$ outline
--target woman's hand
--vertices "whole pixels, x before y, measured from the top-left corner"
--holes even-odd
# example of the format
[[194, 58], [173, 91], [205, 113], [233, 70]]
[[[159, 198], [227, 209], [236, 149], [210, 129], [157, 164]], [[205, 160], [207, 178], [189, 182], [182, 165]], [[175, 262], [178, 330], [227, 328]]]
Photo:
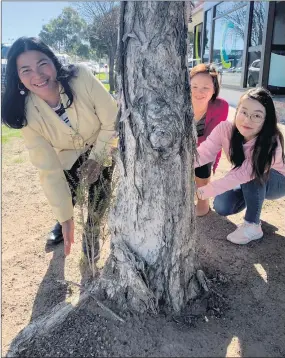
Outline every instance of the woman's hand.
[[94, 160], [92, 159], [87, 159], [82, 165], [79, 169], [81, 178], [82, 177], [86, 177], [88, 185], [89, 184], [91, 184], [98, 180], [102, 167], [101, 165]]
[[64, 252], [66, 256], [70, 254], [71, 248], [71, 246], [74, 242], [74, 223], [73, 218], [70, 219], [62, 223], [62, 230], [64, 241]]
[[196, 190], [196, 195], [198, 200], [203, 200], [203, 191], [198, 188]]

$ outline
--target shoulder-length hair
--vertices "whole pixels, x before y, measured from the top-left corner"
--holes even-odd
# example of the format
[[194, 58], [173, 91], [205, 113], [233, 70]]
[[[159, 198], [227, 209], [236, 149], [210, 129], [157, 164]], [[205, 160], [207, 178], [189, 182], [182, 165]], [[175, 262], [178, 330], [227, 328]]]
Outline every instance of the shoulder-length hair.
[[[274, 104], [270, 92], [263, 88], [259, 87], [247, 91], [240, 99], [235, 116], [236, 116], [241, 102], [244, 98], [252, 99], [257, 101], [265, 107], [266, 114], [264, 123], [256, 138], [256, 139], [252, 154], [252, 176], [257, 179], [260, 184], [265, 183], [268, 178], [270, 168], [274, 159], [275, 161], [275, 154], [279, 139], [283, 152], [282, 159], [285, 164], [284, 145], [284, 139], [282, 134], [277, 125], [277, 118]], [[230, 159], [235, 168], [240, 167], [245, 159], [243, 148], [244, 138], [239, 132], [235, 125], [234, 125], [230, 143]]]
[[214, 93], [211, 99], [212, 102], [214, 102], [218, 96], [220, 91], [220, 86], [218, 78], [218, 73], [216, 70], [215, 66], [212, 64], [206, 64], [202, 63], [195, 66], [194, 66], [190, 72], [190, 82], [193, 77], [198, 74], [207, 74], [212, 78], [214, 89]]
[[21, 95], [19, 90], [20, 82], [17, 69], [17, 59], [22, 53], [33, 50], [43, 53], [51, 59], [57, 71], [57, 79], [61, 84], [68, 99], [67, 108], [73, 104], [74, 95], [69, 83], [72, 78], [76, 75], [76, 70], [75, 66], [71, 65], [67, 67], [64, 67], [50, 48], [38, 38], [32, 37], [21, 37], [15, 41], [8, 52], [7, 61], [7, 66], [5, 82], [5, 90], [2, 102], [2, 120], [4, 124], [11, 128], [20, 129], [27, 125], [27, 122], [25, 106], [26, 97], [29, 92], [25, 87], [25, 94]]

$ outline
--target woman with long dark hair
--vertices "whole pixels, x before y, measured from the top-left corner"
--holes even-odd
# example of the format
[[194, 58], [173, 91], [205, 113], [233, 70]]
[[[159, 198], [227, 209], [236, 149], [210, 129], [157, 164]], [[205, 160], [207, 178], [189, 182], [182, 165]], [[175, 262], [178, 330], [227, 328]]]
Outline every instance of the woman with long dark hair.
[[[218, 73], [212, 64], [199, 64], [191, 70], [190, 75], [191, 97], [195, 123], [196, 123], [197, 135], [198, 138], [197, 145], [198, 146], [205, 141], [215, 127], [221, 122], [227, 120], [229, 105], [225, 100], [219, 97], [220, 87], [218, 77]], [[221, 152], [219, 152], [213, 162], [206, 163], [202, 166], [195, 169], [195, 179], [197, 187], [201, 187], [210, 183], [212, 168], [214, 173], [221, 157]], [[209, 199], [202, 200], [198, 199], [196, 207], [196, 212], [197, 216], [205, 216], [209, 211]]]
[[[81, 65], [64, 67], [59, 61], [50, 48], [39, 39], [22, 37], [14, 42], [8, 53], [6, 79], [6, 88], [2, 103], [2, 120], [8, 127], [21, 129], [32, 164], [36, 166], [39, 171], [41, 183], [46, 196], [58, 221], [48, 238], [49, 242], [58, 243], [64, 240], [65, 248], [65, 254], [69, 254], [74, 237], [73, 207], [76, 201], [76, 192], [80, 179], [79, 171], [84, 172], [90, 185], [89, 201], [94, 200], [94, 188], [99, 186], [98, 174], [103, 168], [103, 177], [108, 179], [109, 171], [107, 167], [111, 165], [111, 159], [110, 154], [115, 134], [114, 126], [117, 113], [117, 103], [87, 68]], [[107, 158], [103, 164], [102, 157]], [[99, 243], [95, 246], [99, 249]]]
[[227, 121], [221, 123], [215, 128], [206, 141], [202, 143], [198, 149], [198, 154], [195, 166], [198, 167], [214, 159], [217, 153], [223, 148], [225, 153], [233, 168], [222, 178], [197, 189], [197, 197], [203, 199], [214, 197], [214, 209], [221, 215], [225, 216], [235, 214], [246, 208], [244, 223], [238, 227], [235, 231], [227, 236], [228, 240], [236, 244], [246, 244], [250, 241], [260, 239], [263, 235], [260, 220], [262, 205], [265, 199], [274, 200], [285, 196], [285, 170], [284, 139], [278, 127], [276, 113], [273, 101], [269, 92], [261, 87], [248, 90], [241, 98], [235, 116], [234, 123]]

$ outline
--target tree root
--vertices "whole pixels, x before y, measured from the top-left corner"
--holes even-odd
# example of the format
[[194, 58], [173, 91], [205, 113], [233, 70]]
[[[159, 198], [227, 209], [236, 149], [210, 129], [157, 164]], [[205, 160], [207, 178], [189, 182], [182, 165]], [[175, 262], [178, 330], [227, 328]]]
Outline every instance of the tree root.
[[20, 332], [17, 336], [12, 342], [6, 357], [12, 357], [19, 356], [33, 340], [37, 337], [47, 334], [50, 330], [55, 328], [64, 322], [71, 313], [78, 307], [89, 297], [93, 298], [97, 304], [102, 310], [107, 312], [110, 317], [124, 323], [125, 321], [119, 316], [114, 312], [102, 303], [89, 289], [85, 289], [83, 286], [72, 281], [58, 280], [56, 281], [64, 285], [68, 284], [73, 285], [80, 288], [82, 292], [80, 296], [75, 297], [71, 303], [62, 302], [54, 307], [48, 315], [42, 316], [38, 319], [32, 322]]
[[35, 337], [43, 335], [49, 332], [49, 331], [65, 321], [65, 320], [72, 311], [86, 300], [89, 296], [87, 292], [79, 296], [75, 297], [71, 303], [63, 302], [55, 306], [48, 315], [42, 316], [38, 319], [32, 322], [20, 332], [12, 342], [6, 357], [12, 357], [19, 356], [24, 349], [35, 339]]
[[99, 307], [103, 310], [107, 311], [108, 314], [113, 318], [123, 323], [125, 323], [125, 321], [119, 316], [109, 308], [102, 303], [93, 293], [86, 290], [83, 286], [72, 281], [64, 280], [57, 280], [57, 282], [64, 284], [70, 284], [80, 288], [83, 292], [85, 292], [91, 296], [95, 301]]
[[206, 293], [210, 292], [209, 291], [208, 285], [207, 278], [204, 272], [205, 271], [199, 270], [197, 270], [196, 275], [197, 279], [199, 283]]

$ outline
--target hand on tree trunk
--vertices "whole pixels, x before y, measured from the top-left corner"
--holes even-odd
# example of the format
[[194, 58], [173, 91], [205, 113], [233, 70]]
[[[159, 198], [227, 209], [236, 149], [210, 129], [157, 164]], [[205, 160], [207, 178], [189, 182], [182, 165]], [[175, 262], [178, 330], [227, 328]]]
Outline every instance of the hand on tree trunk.
[[203, 190], [201, 188], [197, 188], [196, 191], [196, 195], [197, 199], [202, 200], [204, 200], [203, 195]]

